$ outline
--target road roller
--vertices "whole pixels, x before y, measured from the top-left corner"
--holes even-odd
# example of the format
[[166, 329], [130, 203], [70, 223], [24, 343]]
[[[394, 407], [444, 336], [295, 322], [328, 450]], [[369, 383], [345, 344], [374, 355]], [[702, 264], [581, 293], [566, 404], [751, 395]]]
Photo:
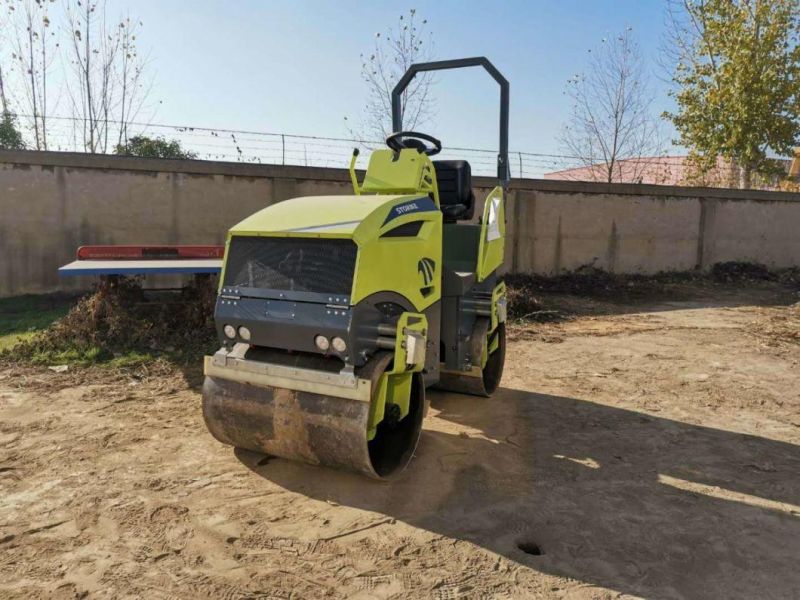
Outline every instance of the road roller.
[[[387, 479], [404, 470], [415, 452], [427, 407], [426, 388], [490, 397], [501, 381], [505, 355], [506, 288], [498, 272], [504, 259], [505, 205], [508, 182], [508, 82], [485, 57], [413, 64], [392, 91], [393, 133], [386, 140], [386, 147], [372, 152], [361, 182], [355, 169], [357, 148], [350, 162], [351, 195], [299, 197], [274, 204], [237, 223], [228, 233], [214, 317], [221, 348], [204, 362], [203, 415], [211, 435], [224, 444], [307, 463], [355, 471], [376, 479]], [[402, 94], [418, 72], [481, 66], [500, 84], [500, 147], [497, 160], [497, 185], [486, 195], [481, 214], [477, 215], [469, 162], [462, 160], [432, 160], [442, 149], [441, 141], [428, 134], [402, 130]]]

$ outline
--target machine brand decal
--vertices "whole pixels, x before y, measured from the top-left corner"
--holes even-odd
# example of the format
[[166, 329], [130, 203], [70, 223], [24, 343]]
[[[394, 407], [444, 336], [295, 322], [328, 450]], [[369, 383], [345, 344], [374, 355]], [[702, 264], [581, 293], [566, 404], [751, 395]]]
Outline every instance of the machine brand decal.
[[436, 211], [436, 204], [428, 197], [420, 198], [397, 205], [392, 208], [386, 218], [383, 224], [384, 225], [396, 218], [409, 214], [420, 212]]
[[418, 263], [418, 273], [422, 275], [423, 281], [425, 287], [429, 286], [433, 280], [433, 277], [435, 269], [435, 261], [426, 257], [421, 259]]

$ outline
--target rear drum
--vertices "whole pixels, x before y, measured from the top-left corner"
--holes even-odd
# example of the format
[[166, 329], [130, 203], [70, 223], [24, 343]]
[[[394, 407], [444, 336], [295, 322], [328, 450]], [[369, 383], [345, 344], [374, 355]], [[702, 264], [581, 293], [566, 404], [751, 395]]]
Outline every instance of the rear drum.
[[503, 374], [506, 348], [506, 333], [504, 323], [500, 323], [491, 336], [487, 334], [490, 320], [480, 317], [476, 322], [472, 334], [473, 356], [482, 356], [483, 350], [489, 346], [496, 338], [498, 347], [488, 356], [487, 364], [480, 370], [480, 375], [469, 373], [442, 372], [439, 381], [435, 386], [439, 389], [460, 393], [487, 397], [494, 393], [499, 386]]

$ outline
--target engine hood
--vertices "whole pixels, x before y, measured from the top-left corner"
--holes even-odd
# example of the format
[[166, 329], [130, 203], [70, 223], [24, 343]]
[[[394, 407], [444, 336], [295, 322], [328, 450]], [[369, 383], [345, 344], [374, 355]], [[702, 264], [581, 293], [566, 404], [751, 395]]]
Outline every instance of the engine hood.
[[273, 235], [307, 237], [346, 237], [354, 239], [357, 243], [369, 239], [394, 226], [396, 220], [414, 213], [437, 211], [435, 203], [427, 196], [406, 195], [378, 195], [314, 196], [296, 198], [280, 202], [258, 211], [230, 229], [230, 235]]

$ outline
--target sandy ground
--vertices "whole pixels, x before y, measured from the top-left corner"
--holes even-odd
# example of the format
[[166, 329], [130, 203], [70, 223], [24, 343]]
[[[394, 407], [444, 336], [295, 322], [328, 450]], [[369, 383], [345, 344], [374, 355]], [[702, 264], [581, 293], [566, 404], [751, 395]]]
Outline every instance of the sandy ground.
[[211, 439], [202, 423], [198, 390], [179, 375], [140, 377], [0, 368], [0, 598], [113, 598], [557, 598], [793, 598], [800, 592], [800, 346], [770, 334], [800, 309], [785, 305], [798, 299], [771, 288], [716, 291], [713, 297], [627, 306], [563, 299], [584, 313], [572, 321], [513, 332], [502, 390], [491, 400], [430, 392], [432, 406], [417, 454], [406, 474], [390, 484], [230, 449]]

